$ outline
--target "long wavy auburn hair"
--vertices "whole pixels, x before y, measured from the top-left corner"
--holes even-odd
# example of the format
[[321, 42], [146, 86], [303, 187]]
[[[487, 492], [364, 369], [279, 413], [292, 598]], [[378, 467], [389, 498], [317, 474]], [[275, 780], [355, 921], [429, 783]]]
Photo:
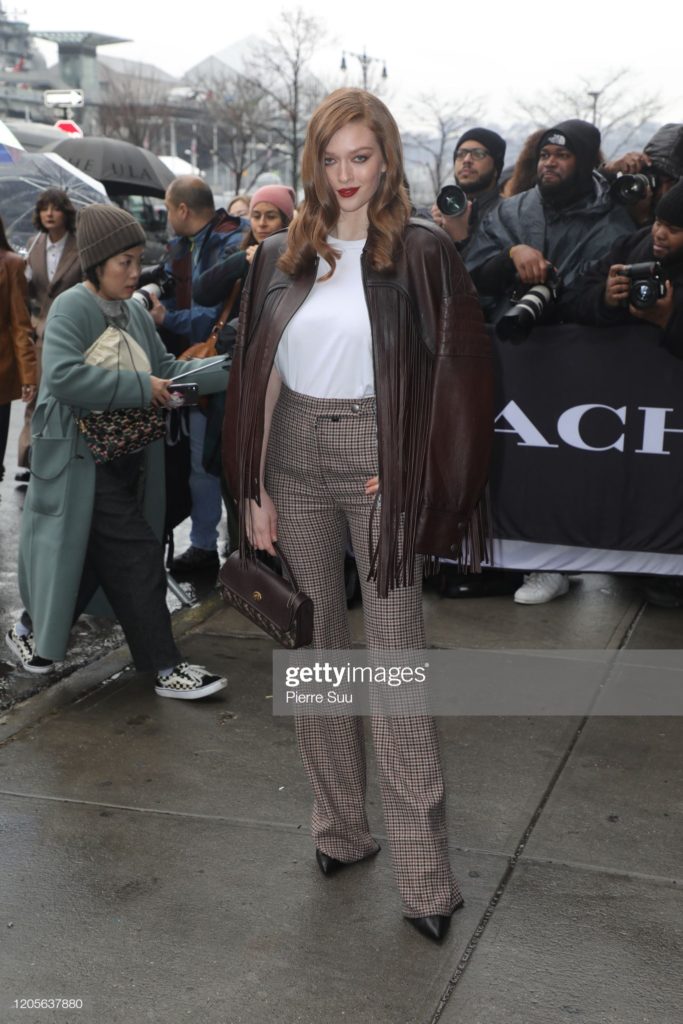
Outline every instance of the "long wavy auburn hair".
[[287, 248], [277, 264], [285, 273], [295, 277], [312, 267], [319, 253], [332, 267], [327, 277], [334, 273], [339, 252], [335, 252], [326, 240], [339, 218], [339, 206], [336, 195], [327, 178], [324, 162], [325, 152], [334, 134], [350, 122], [362, 122], [373, 132], [379, 145], [386, 168], [381, 176], [378, 188], [368, 206], [369, 225], [367, 251], [370, 264], [379, 271], [392, 269], [403, 242], [404, 229], [410, 216], [411, 205], [404, 183], [402, 143], [396, 122], [384, 103], [370, 92], [356, 88], [343, 88], [333, 92], [316, 108], [309, 122], [302, 157], [302, 176], [304, 188], [304, 199], [297, 215], [289, 229]]

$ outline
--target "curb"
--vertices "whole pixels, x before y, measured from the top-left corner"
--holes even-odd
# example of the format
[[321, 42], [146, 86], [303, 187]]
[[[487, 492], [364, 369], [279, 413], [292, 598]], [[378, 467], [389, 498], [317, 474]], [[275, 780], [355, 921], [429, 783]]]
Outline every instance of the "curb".
[[[130, 653], [126, 644], [87, 665], [80, 668], [37, 693], [11, 707], [0, 716], [0, 744], [4, 743], [23, 730], [35, 724], [48, 714], [76, 701], [124, 670], [130, 663]], [[210, 595], [197, 605], [177, 611], [172, 617], [172, 627], [174, 638], [179, 639], [213, 615], [223, 605], [220, 595], [216, 593]]]

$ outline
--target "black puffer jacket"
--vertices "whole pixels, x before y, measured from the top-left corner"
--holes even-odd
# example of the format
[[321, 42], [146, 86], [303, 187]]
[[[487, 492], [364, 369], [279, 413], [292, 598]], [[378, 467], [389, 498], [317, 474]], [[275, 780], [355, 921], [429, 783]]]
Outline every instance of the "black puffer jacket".
[[538, 186], [503, 201], [486, 217], [465, 257], [465, 263], [479, 292], [499, 299], [493, 319], [497, 320], [508, 307], [508, 299], [515, 282], [515, 267], [508, 254], [511, 247], [518, 244], [528, 245], [538, 250], [559, 270], [565, 287], [570, 287], [574, 279], [583, 272], [590, 262], [602, 257], [619, 238], [633, 233], [634, 225], [625, 207], [614, 204], [607, 183], [599, 174], [593, 174], [593, 191], [565, 207], [557, 208], [545, 203]]
[[[604, 289], [610, 266], [617, 264], [630, 264], [653, 261], [651, 227], [645, 227], [628, 239], [622, 240], [615, 245], [605, 258], [599, 261], [580, 278], [565, 299], [565, 305], [571, 309], [571, 318], [579, 323], [597, 326], [642, 323], [641, 319], [631, 316], [627, 306], [612, 308], [604, 303]], [[663, 275], [674, 285], [674, 312], [666, 328], [660, 329], [660, 343], [679, 358], [683, 358], [683, 254], [679, 254], [674, 260], [662, 264]]]

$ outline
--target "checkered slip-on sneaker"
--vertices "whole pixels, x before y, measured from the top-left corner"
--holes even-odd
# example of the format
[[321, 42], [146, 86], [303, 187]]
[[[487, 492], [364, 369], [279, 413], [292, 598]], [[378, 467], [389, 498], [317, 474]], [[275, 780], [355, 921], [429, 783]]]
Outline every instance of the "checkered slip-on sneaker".
[[170, 674], [164, 677], [157, 675], [155, 692], [158, 696], [189, 700], [200, 699], [217, 692], [227, 686], [227, 679], [209, 673], [204, 667], [183, 662], [176, 666]]
[[16, 633], [13, 627], [6, 635], [5, 639], [7, 645], [19, 661], [22, 668], [30, 673], [39, 674], [45, 674], [53, 668], [54, 662], [40, 657], [35, 652], [35, 641], [32, 633], [23, 636]]

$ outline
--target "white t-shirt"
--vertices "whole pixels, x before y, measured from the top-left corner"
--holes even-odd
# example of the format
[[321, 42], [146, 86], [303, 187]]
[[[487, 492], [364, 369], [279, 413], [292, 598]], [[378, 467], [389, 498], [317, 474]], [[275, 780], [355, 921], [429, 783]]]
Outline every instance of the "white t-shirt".
[[316, 282], [303, 304], [290, 321], [280, 341], [275, 360], [275, 365], [285, 385], [293, 391], [314, 397], [356, 399], [374, 396], [375, 391], [370, 321], [363, 287], [360, 259], [366, 240], [345, 241], [328, 237], [329, 244], [341, 254], [332, 277], [326, 281], [318, 280], [329, 271], [329, 264], [321, 257], [318, 265]]

